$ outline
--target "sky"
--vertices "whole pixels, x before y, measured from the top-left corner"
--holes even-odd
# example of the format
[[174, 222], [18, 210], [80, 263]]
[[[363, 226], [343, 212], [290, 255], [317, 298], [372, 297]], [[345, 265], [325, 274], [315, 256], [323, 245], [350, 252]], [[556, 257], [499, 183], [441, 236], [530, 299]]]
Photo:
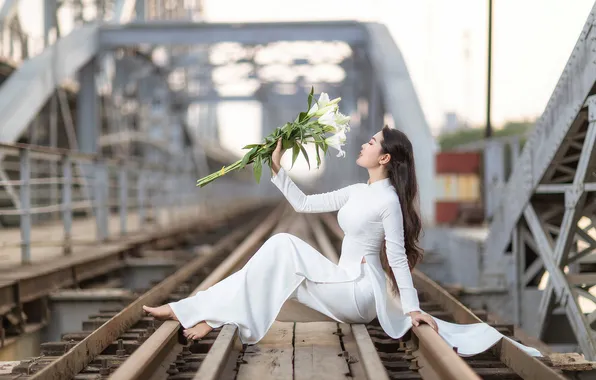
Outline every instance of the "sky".
[[[323, 2], [314, 0], [288, 1], [266, 0], [237, 1], [233, 0], [203, 0], [208, 21], [260, 21], [354, 19], [385, 23], [392, 34], [404, 57], [429, 124], [435, 132], [442, 126], [445, 112], [455, 112], [464, 120], [473, 125], [484, 125], [485, 119], [488, 0], [328, 0]], [[542, 113], [594, 3], [594, 0], [494, 0], [493, 5], [493, 47], [492, 122], [498, 127], [508, 120], [534, 119]]]

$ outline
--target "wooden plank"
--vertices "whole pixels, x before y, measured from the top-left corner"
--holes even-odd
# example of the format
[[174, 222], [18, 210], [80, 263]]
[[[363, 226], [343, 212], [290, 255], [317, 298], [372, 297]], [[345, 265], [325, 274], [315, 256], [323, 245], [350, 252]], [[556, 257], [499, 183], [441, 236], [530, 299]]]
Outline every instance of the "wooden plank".
[[294, 323], [290, 322], [275, 322], [265, 336], [258, 344], [254, 345], [248, 346], [243, 356], [243, 362], [239, 367], [237, 380], [243, 380], [267, 379], [270, 380], [293, 380], [293, 347], [292, 343], [293, 337]]
[[336, 322], [313, 322], [311, 323], [297, 323], [295, 328], [294, 361], [295, 372], [294, 376], [295, 380], [308, 380], [312, 379], [323, 380], [345, 380], [347, 372], [349, 374], [349, 367], [342, 355], [342, 350], [339, 336], [337, 334], [338, 330], [338, 326]]
[[553, 353], [548, 356], [552, 365], [558, 369], [569, 371], [590, 371], [596, 368], [596, 363], [594, 362], [587, 361], [583, 355], [578, 353]]

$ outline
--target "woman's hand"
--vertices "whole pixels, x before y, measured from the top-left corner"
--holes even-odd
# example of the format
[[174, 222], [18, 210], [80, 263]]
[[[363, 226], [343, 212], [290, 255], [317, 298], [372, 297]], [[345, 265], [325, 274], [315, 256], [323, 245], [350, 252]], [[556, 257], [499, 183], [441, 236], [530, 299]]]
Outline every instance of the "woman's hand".
[[413, 326], [419, 326], [420, 323], [425, 323], [431, 326], [431, 328], [437, 332], [438, 332], [438, 327], [435, 321], [430, 315], [422, 313], [419, 311], [415, 311], [408, 313], [411, 317]]
[[282, 149], [282, 138], [278, 138], [277, 144], [276, 148], [272, 154], [271, 164], [271, 168], [274, 172], [276, 175], [277, 173], [281, 167], [281, 158], [283, 155], [286, 149]]

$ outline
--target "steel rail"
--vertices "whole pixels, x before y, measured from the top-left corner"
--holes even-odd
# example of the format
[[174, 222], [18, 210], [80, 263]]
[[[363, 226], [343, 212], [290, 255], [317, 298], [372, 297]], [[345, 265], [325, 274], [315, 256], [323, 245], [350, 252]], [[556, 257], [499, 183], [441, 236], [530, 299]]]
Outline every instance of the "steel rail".
[[253, 220], [252, 222], [236, 230], [224, 238], [211, 249], [205, 250], [203, 254], [190, 262], [141, 296], [120, 312], [93, 332], [58, 359], [34, 375], [31, 379], [40, 380], [55, 380], [73, 377], [85, 368], [92, 360], [109, 346], [112, 342], [143, 317], [142, 305], [148, 305], [160, 303], [181, 284], [191, 277], [202, 267], [206, 265], [224, 250], [248, 233], [258, 220]]
[[[565, 377], [546, 365], [541, 361], [527, 354], [507, 339], [503, 339], [492, 348], [494, 355], [509, 368], [526, 380], [563, 380]], [[416, 288], [427, 294], [443, 308], [452, 314], [456, 323], [465, 324], [483, 322], [466, 307], [439, 285], [418, 270], [414, 270], [412, 273]], [[336, 220], [331, 214], [325, 214], [322, 218], [325, 222], [330, 230], [340, 239], [343, 237], [343, 233]], [[414, 328], [415, 334], [420, 328]]]
[[[433, 379], [464, 380], [471, 379], [478, 380], [480, 378], [461, 357], [458, 356], [436, 332], [429, 325], [421, 325], [416, 327], [412, 327], [413, 334], [417, 337], [418, 345], [419, 364], [429, 364], [423, 366], [420, 371], [424, 378]], [[353, 330], [357, 345], [360, 353], [363, 357], [370, 352], [370, 337], [364, 325], [353, 325]], [[366, 374], [369, 379], [375, 379], [379, 378], [381, 371], [387, 373], [379, 359], [364, 364]], [[330, 214], [325, 214], [320, 217], [325, 223], [331, 232], [339, 239], [343, 239], [344, 234], [338, 224], [336, 219]]]
[[[499, 359], [522, 378], [528, 380], [564, 380], [565, 377], [546, 365], [541, 361], [527, 354], [507, 339], [503, 339], [491, 349]], [[443, 308], [452, 314], [456, 323], [466, 324], [482, 322], [480, 319], [448, 292], [428, 277], [419, 271], [415, 270], [413, 274], [415, 286], [428, 295]]]
[[[108, 378], [114, 380], [120, 380], [147, 379], [151, 377], [177, 341], [177, 336], [180, 325], [178, 321], [166, 321]], [[230, 274], [240, 261], [255, 251], [264, 238], [273, 230], [285, 210], [285, 205], [280, 205], [242, 241], [242, 242], [189, 296], [195, 295], [198, 291], [205, 290]], [[236, 335], [228, 327], [226, 334]]]

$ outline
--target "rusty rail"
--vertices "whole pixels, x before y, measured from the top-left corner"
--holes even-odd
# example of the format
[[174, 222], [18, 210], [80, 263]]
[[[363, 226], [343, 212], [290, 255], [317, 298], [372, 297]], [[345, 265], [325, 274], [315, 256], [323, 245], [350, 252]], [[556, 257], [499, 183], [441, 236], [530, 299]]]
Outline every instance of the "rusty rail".
[[[521, 377], [527, 380], [563, 380], [566, 378], [537, 359], [529, 355], [520, 349], [507, 339], [502, 339], [499, 343], [492, 348], [493, 353], [506, 365]], [[413, 273], [415, 286], [427, 294], [442, 307], [453, 314], [454, 318], [457, 323], [465, 324], [482, 322], [481, 320], [443, 288], [419, 271], [415, 270]]]
[[[177, 339], [177, 333], [180, 327], [179, 321], [166, 321], [146, 340], [112, 375], [109, 379], [116, 380], [148, 379], [162, 362], [158, 358], [164, 358], [175, 344]], [[272, 231], [284, 211], [285, 206], [279, 206], [231, 253], [229, 257], [200, 284], [189, 296], [195, 295], [198, 291], [205, 290], [230, 274], [240, 261], [255, 250], [266, 235]]]
[[[420, 370], [425, 379], [442, 379], [455, 380], [480, 379], [462, 358], [457, 355], [435, 331], [429, 325], [421, 325], [412, 329], [412, 331], [417, 338], [418, 344], [418, 365], [425, 364]], [[368, 335], [364, 326], [358, 327], [356, 324], [353, 329], [361, 356], [364, 356], [371, 350]], [[320, 216], [329, 229], [338, 239], [342, 239], [344, 235], [335, 218], [330, 214], [325, 214]], [[380, 362], [373, 361], [364, 365], [367, 377], [371, 379], [379, 378], [381, 371], [385, 372], [384, 368]]]
[[[472, 379], [481, 379], [464, 360], [457, 356], [448, 344], [428, 325], [423, 324], [418, 326], [413, 326], [412, 330], [417, 340], [417, 344], [418, 348], [415, 357], [416, 364], [420, 367], [419, 372], [425, 380], [449, 380]], [[455, 357], [460, 360], [454, 360]]]
[[112, 342], [143, 317], [142, 304], [156, 304], [161, 302], [175, 289], [193, 275], [202, 267], [207, 264], [224, 250], [248, 233], [259, 220], [253, 220], [252, 222], [228, 235], [217, 244], [161, 282], [155, 287], [148, 291], [80, 342], [58, 359], [33, 376], [32, 379], [38, 380], [55, 380], [73, 377], [83, 369]]
[[[521, 377], [527, 380], [563, 380], [565, 377], [539, 360], [529, 355], [520, 349], [507, 339], [503, 339], [491, 349], [494, 355], [503, 363]], [[439, 285], [418, 270], [414, 270], [412, 274], [416, 288], [428, 295], [434, 301], [447, 311], [452, 314], [456, 323], [466, 324], [483, 322], [466, 307]], [[321, 217], [325, 222], [328, 228], [340, 239], [343, 237], [343, 232], [337, 223], [336, 219], [330, 214], [326, 214]], [[427, 329], [428, 326], [413, 327], [413, 331], [419, 339], [420, 328]], [[446, 376], [442, 371], [440, 376]], [[425, 372], [421, 368], [421, 373]], [[433, 378], [431, 373], [430, 378]]]

